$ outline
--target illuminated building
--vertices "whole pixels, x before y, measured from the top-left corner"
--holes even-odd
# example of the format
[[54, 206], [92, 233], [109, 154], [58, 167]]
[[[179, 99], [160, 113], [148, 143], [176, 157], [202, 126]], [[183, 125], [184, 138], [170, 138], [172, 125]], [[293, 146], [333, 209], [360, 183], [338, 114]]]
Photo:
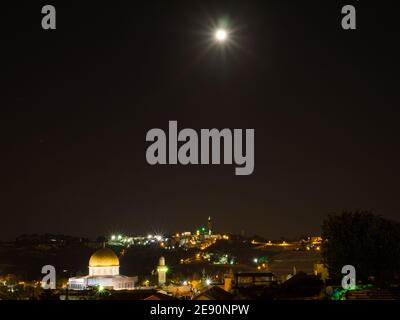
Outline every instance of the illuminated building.
[[68, 283], [68, 288], [72, 290], [85, 290], [91, 287], [96, 287], [104, 289], [121, 290], [130, 290], [134, 289], [135, 282], [137, 281], [137, 277], [129, 277], [119, 274], [119, 260], [116, 254], [110, 249], [104, 247], [93, 254], [89, 261], [89, 275], [81, 277], [77, 277], [69, 278]]
[[168, 271], [168, 267], [165, 264], [165, 259], [162, 255], [159, 259], [159, 264], [157, 268], [158, 278], [158, 282], [159, 286], [161, 286], [165, 285], [166, 281], [166, 272]]
[[248, 287], [257, 285], [264, 286], [269, 286], [275, 283], [277, 281], [276, 280], [273, 273], [269, 272], [239, 272], [234, 274], [234, 280], [235, 286], [236, 288], [243, 287]]

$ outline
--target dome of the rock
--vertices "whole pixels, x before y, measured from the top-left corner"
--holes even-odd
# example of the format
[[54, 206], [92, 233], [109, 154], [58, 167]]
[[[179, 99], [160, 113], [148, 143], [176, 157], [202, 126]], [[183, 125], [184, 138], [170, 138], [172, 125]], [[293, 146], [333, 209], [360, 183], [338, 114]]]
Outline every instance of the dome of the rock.
[[119, 260], [116, 254], [111, 249], [107, 248], [103, 248], [98, 250], [90, 257], [89, 263], [89, 267], [106, 267], [119, 266]]

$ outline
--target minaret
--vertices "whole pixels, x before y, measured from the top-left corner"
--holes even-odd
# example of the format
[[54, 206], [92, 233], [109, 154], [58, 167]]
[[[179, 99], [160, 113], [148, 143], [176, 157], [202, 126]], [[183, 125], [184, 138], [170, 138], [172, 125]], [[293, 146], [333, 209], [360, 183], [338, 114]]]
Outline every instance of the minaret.
[[157, 268], [158, 276], [158, 282], [159, 286], [163, 286], [166, 282], [166, 272], [168, 271], [168, 267], [165, 264], [165, 259], [162, 255], [159, 259], [159, 264]]
[[208, 219], [208, 234], [211, 235], [212, 233], [212, 229], [211, 216], [209, 216]]

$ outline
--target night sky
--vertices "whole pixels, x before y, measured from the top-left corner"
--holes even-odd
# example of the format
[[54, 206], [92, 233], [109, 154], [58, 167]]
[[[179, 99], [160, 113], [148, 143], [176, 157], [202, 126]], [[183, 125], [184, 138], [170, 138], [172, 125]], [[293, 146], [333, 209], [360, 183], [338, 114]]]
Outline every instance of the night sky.
[[[211, 215], [216, 231], [263, 235], [269, 238], [290, 237], [319, 233], [322, 221], [329, 213], [360, 209], [371, 210], [388, 218], [400, 220], [399, 184], [400, 172], [399, 80], [400, 62], [398, 12], [393, 1], [191, 1], [29, 1], [2, 5], [1, 34], [1, 94], [0, 239], [12, 239], [23, 233], [60, 233], [90, 237], [117, 232], [140, 234], [194, 230]], [[234, 176], [234, 165], [150, 166], [146, 161], [146, 131], [157, 127], [168, 131], [168, 120], [177, 120], [179, 128], [232, 128], [255, 128], [255, 172], [249, 176]], [[237, 45], [224, 48], [210, 45], [210, 32], [221, 19], [227, 21]], [[52, 3], [57, 9], [57, 30], [48, 32], [41, 28], [41, 6]], [[357, 9], [357, 31], [344, 31], [341, 27], [341, 7], [353, 3]]]

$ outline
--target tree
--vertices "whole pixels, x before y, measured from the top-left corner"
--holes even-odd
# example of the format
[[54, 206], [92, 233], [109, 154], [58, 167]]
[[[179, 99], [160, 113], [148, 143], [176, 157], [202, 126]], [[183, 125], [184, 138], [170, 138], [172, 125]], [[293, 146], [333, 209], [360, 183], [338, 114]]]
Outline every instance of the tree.
[[322, 252], [325, 263], [328, 267], [330, 275], [333, 279], [338, 279], [343, 276], [340, 271], [344, 265], [353, 265], [356, 270], [356, 279], [365, 283], [371, 279], [375, 279], [377, 283], [388, 284], [398, 279], [400, 268], [400, 223], [385, 219], [370, 212], [363, 211], [351, 212], [346, 211], [338, 215], [331, 215], [322, 223], [322, 236], [324, 240], [322, 247]]

